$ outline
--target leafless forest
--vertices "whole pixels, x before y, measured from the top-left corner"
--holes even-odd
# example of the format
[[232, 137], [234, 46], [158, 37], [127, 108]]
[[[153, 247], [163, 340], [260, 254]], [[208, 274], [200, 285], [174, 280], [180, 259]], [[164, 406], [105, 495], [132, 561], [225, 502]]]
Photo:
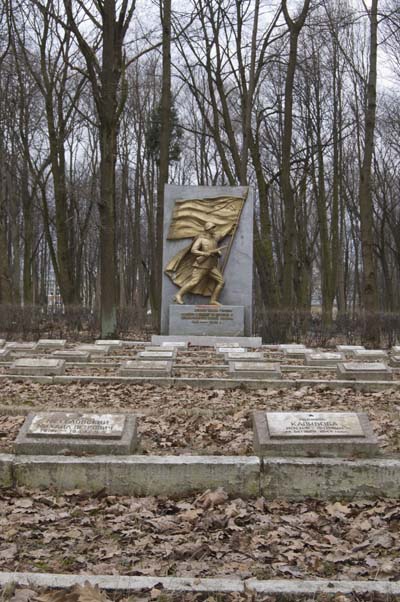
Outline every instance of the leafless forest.
[[[367, 339], [376, 344], [386, 323], [392, 334], [399, 330], [400, 288], [400, 5], [398, 0], [215, 0], [0, 0], [0, 328], [6, 330], [24, 314], [75, 316], [77, 322], [99, 315], [103, 337], [150, 320], [156, 326], [159, 314], [164, 183], [252, 185], [256, 196], [254, 255], [256, 327], [268, 339], [291, 337], [317, 320], [321, 331], [347, 330], [360, 319]], [[311, 315], [312, 306], [318, 306], [318, 314]]]

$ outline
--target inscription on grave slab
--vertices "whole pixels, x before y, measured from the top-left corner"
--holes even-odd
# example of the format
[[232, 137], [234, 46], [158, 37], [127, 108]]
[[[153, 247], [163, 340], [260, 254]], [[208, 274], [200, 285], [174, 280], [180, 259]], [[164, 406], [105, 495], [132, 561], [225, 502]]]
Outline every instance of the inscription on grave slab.
[[379, 362], [372, 363], [360, 362], [347, 362], [343, 364], [345, 370], [352, 371], [386, 371], [387, 367], [385, 363]]
[[109, 414], [92, 414], [70, 413], [47, 412], [38, 414], [33, 419], [28, 430], [27, 435], [35, 437], [46, 437], [50, 436], [69, 437], [102, 438], [121, 438], [125, 424], [126, 416]]
[[276, 437], [361, 437], [365, 436], [361, 423], [357, 414], [348, 412], [266, 412], [269, 433], [271, 438]]

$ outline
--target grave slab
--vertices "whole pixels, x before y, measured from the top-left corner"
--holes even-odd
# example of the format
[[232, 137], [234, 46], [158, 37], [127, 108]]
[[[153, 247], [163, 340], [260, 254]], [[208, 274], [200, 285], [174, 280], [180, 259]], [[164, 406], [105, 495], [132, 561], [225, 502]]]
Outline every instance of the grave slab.
[[304, 349], [306, 348], [304, 344], [289, 343], [287, 344], [279, 344], [277, 347], [279, 351], [284, 351], [287, 349]]
[[36, 347], [38, 350], [45, 349], [64, 349], [66, 345], [66, 340], [62, 339], [39, 339], [37, 343]]
[[173, 341], [167, 342], [169, 341], [164, 341], [161, 343], [161, 347], [174, 347], [178, 349], [187, 349], [188, 347], [188, 343], [184, 341]]
[[375, 457], [379, 454], [378, 443], [366, 414], [351, 412], [271, 412], [255, 411], [253, 415], [254, 450], [259, 456], [302, 457]]
[[11, 352], [9, 349], [5, 348], [1, 348], [0, 351], [0, 361], [7, 361], [9, 360], [11, 356]]
[[396, 345], [391, 348], [391, 353], [395, 354], [396, 355], [400, 355], [400, 345]]
[[282, 378], [280, 366], [276, 364], [265, 362], [234, 361], [229, 363], [229, 371], [234, 379], [265, 379], [269, 380], [274, 379], [280, 379]]
[[103, 346], [113, 348], [118, 348], [122, 347], [122, 341], [120, 340], [100, 339], [96, 339], [98, 340], [95, 340], [95, 345]]
[[[391, 367], [395, 367], [396, 368], [400, 367], [400, 355], [392, 355], [390, 358], [389, 363]], [[1, 350], [0, 353], [1, 354]], [[1, 358], [1, 355], [0, 356]]]
[[232, 347], [226, 346], [216, 346], [215, 349], [217, 354], [220, 355], [224, 355], [228, 353], [236, 354], [237, 353], [243, 353], [247, 352], [247, 349], [243, 347], [236, 346]]
[[147, 359], [145, 360], [128, 360], [121, 365], [118, 371], [119, 375], [123, 376], [140, 377], [151, 377], [170, 376], [172, 369], [172, 361], [168, 360], [154, 360], [152, 361]]
[[82, 351], [74, 350], [57, 350], [51, 353], [53, 358], [66, 360], [66, 362], [77, 363], [85, 363], [90, 361], [90, 353]]
[[158, 360], [168, 360], [173, 361], [176, 357], [177, 353], [176, 348], [173, 350], [168, 350], [146, 351], [148, 350], [138, 352], [136, 355], [136, 359], [141, 360], [147, 360], [151, 361]]
[[6, 340], [4, 339], [0, 339], [0, 348], [3, 348], [6, 344]]
[[353, 350], [352, 357], [356, 360], [362, 361], [371, 360], [373, 361], [386, 359], [388, 355], [386, 351], [377, 349], [372, 350], [370, 349], [364, 349], [362, 350]]
[[58, 359], [48, 359], [26, 358], [21, 358], [14, 361], [8, 369], [10, 374], [21, 375], [48, 375], [46, 376], [55, 375], [62, 375], [65, 371], [65, 361]]
[[150, 345], [145, 347], [144, 352], [149, 353], [159, 353], [159, 352], [163, 354], [166, 353], [173, 353], [175, 358], [177, 354], [177, 353], [180, 348], [175, 346], [154, 346]]
[[37, 343], [35, 342], [10, 342], [6, 343], [5, 348], [10, 350], [11, 352], [20, 353], [28, 353], [35, 352], [36, 350]]
[[244, 336], [244, 306], [188, 305], [183, 305], [171, 304], [169, 307], [169, 332], [175, 334], [183, 335], [216, 336]]
[[242, 362], [264, 362], [264, 356], [263, 352], [248, 352], [244, 351], [244, 352], [234, 350], [234, 352], [230, 351], [224, 354], [224, 361], [230, 363], [228, 362], [233, 362], [237, 361]]
[[284, 356], [285, 358], [290, 359], [300, 359], [304, 360], [310, 353], [314, 353], [314, 350], [307, 348], [303, 347], [305, 348], [286, 348], [283, 350]]
[[366, 348], [362, 345], [336, 345], [336, 347], [337, 351], [342, 352], [346, 354], [350, 354], [351, 355], [354, 350], [363, 350]]
[[96, 414], [77, 412], [30, 412], [27, 417], [14, 443], [15, 454], [51, 455], [70, 454], [78, 455], [95, 454], [124, 455], [132, 453], [137, 448], [137, 432], [136, 417], [131, 415], [117, 414]]
[[393, 372], [384, 362], [344, 362], [337, 364], [337, 375], [338, 379], [343, 380], [383, 381], [388, 381], [393, 380]]
[[305, 355], [304, 361], [305, 365], [312, 366], [326, 366], [335, 367], [338, 362], [342, 362], [346, 359], [344, 353], [340, 352], [317, 352]]
[[84, 344], [80, 345], [75, 348], [77, 351], [81, 351], [86, 352], [92, 355], [105, 355], [109, 353], [111, 349], [112, 348], [108, 345]]
[[[226, 345], [230, 346], [234, 343], [238, 343], [240, 346], [253, 348], [257, 348], [261, 347], [262, 341], [261, 337], [228, 337], [214, 336], [182, 335], [178, 340], [182, 340], [192, 346], [207, 347], [213, 347], [216, 345]], [[162, 344], [164, 342], [168, 343], [177, 339], [177, 337], [173, 335], [170, 336], [166, 335], [152, 335], [152, 343], [156, 345]]]

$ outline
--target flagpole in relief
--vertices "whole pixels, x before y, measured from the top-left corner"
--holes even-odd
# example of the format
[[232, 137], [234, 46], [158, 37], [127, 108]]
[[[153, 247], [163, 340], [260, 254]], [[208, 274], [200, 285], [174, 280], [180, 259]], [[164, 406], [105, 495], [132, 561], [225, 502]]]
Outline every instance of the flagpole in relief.
[[244, 206], [245, 202], [246, 202], [249, 190], [248, 186], [247, 189], [243, 197], [243, 200], [234, 229], [229, 242], [228, 249], [224, 257], [223, 263], [221, 268], [221, 272], [224, 273], [231, 251], [231, 250], [233, 243], [239, 224], [241, 216]]

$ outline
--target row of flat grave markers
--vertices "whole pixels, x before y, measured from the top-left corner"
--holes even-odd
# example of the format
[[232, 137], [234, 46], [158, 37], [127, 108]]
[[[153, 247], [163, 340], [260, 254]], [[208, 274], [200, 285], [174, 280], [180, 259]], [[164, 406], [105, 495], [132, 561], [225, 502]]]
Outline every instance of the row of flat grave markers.
[[[280, 412], [254, 411], [253, 416], [253, 442], [255, 453], [260, 456], [297, 457], [373, 457], [379, 455], [378, 442], [365, 413], [345, 412]], [[31, 412], [27, 417], [14, 444], [14, 453], [28, 455], [83, 455], [91, 454], [98, 455], [130, 455], [138, 449], [137, 418], [133, 415], [119, 414], [95, 414], [80, 412], [59, 412]]]
[[280, 367], [278, 364], [265, 361], [263, 352], [248, 352], [246, 348], [243, 348], [238, 345], [229, 346], [220, 346], [216, 345], [215, 348], [216, 353], [223, 356], [225, 362], [228, 363], [230, 376], [235, 379], [256, 379], [276, 380], [282, 378]]
[[125, 377], [143, 377], [147, 378], [162, 377], [170, 377], [172, 372], [174, 362], [177, 356], [178, 351], [187, 349], [187, 342], [176, 341], [177, 342], [165, 343], [160, 346], [146, 346], [144, 350], [137, 353], [135, 359], [124, 362], [119, 369], [119, 375]]

